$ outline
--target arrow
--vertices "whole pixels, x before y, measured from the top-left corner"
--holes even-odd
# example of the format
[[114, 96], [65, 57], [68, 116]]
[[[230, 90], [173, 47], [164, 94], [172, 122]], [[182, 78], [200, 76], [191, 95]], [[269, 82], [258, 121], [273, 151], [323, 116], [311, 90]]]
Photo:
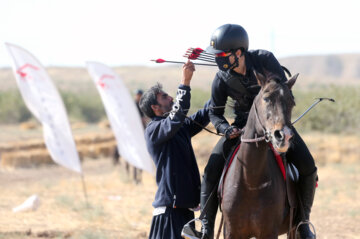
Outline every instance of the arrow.
[[[181, 64], [185, 64], [185, 62], [173, 61], [169, 61], [162, 59], [158, 58], [160, 59], [154, 60], [150, 60], [155, 62], [158, 63], [170, 63]], [[208, 64], [198, 63], [194, 63], [192, 64], [197, 65], [212, 66], [216, 66], [218, 65], [212, 64]]]

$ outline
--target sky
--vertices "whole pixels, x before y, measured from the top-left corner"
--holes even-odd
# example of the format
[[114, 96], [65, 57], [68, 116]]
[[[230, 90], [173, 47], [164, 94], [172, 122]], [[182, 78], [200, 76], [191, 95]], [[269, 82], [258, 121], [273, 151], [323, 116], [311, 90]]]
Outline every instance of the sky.
[[360, 13], [360, 1], [356, 0], [333, 1], [329, 0], [234, 0], [224, 1], [183, 0], [179, 1], [165, 0], [33, 0], [0, 0], [0, 67], [7, 67], [12, 64], [4, 43], [8, 42], [25, 48], [39, 59], [44, 66], [85, 66], [85, 61], [97, 61], [111, 66], [134, 65], [156, 66], [150, 59], [185, 60], [182, 56], [189, 47], [206, 48], [209, 44], [211, 35], [217, 27], [229, 23], [242, 25], [248, 33], [250, 42], [249, 49], [264, 49], [272, 51], [277, 58], [302, 55], [310, 55], [348, 53], [360, 53]]

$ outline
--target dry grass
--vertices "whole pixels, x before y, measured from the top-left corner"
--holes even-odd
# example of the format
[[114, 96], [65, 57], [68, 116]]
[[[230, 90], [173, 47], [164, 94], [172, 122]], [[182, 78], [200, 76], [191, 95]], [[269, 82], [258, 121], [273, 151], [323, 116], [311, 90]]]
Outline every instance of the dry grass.
[[[5, 134], [0, 137], [0, 147], [1, 159], [0, 166], [9, 168], [38, 166], [44, 164], [52, 164], [53, 162], [42, 138], [40, 138], [40, 130], [37, 128], [28, 128], [25, 132], [23, 127], [21, 126], [17, 129], [12, 126], [12, 127], [6, 127]], [[83, 130], [88, 126], [84, 123], [79, 122], [72, 125], [75, 132], [76, 132], [75, 139], [77, 149], [81, 160], [86, 157], [89, 158], [112, 157], [113, 156], [116, 144], [114, 136], [109, 128], [103, 128], [100, 124], [101, 132], [96, 133], [85, 131], [79, 134], [78, 130]], [[10, 141], [4, 142], [8, 136], [13, 137], [19, 136], [17, 140], [13, 142]], [[8, 128], [10, 128], [10, 133], [6, 133]], [[17, 131], [21, 131], [21, 137]], [[34, 138], [34, 131], [36, 136]]]
[[[80, 176], [62, 167], [53, 165], [34, 168], [10, 170], [1, 169], [0, 174], [1, 195], [0, 206], [0, 238], [12, 239], [29, 238], [132, 238], [147, 238], [150, 226], [152, 209], [151, 204], [155, 195], [156, 185], [153, 176], [143, 172], [142, 184], [136, 185], [125, 172], [123, 164], [114, 168], [109, 157], [96, 160], [85, 158], [83, 165], [86, 186], [88, 195], [89, 207], [87, 207], [83, 192]], [[312, 216], [312, 221], [316, 227], [319, 238], [359, 238], [360, 232], [358, 225], [360, 218], [360, 189], [360, 160], [359, 155], [360, 137], [341, 137], [334, 135], [319, 135], [304, 135], [304, 139], [310, 146], [319, 166], [319, 176], [320, 180]], [[216, 143], [217, 137], [204, 132], [194, 138], [193, 143], [199, 162], [199, 166], [202, 171], [212, 147]], [[32, 194], [37, 194], [42, 202], [38, 210], [33, 212], [12, 213], [11, 209], [21, 203]], [[112, 200], [112, 196], [120, 196], [121, 200]]]
[[360, 163], [360, 151], [359, 136], [352, 135], [348, 136], [347, 135], [323, 134], [310, 134], [304, 136], [304, 139], [307, 143], [312, 153], [318, 164], [323, 165], [330, 163]]
[[[0, 220], [0, 238], [25, 238], [25, 233], [31, 229], [31, 235], [26, 238], [37, 238], [39, 233], [47, 232], [56, 235], [57, 239], [68, 236], [72, 238], [137, 238], [146, 231], [147, 225], [151, 217], [151, 202], [155, 187], [153, 177], [144, 173], [143, 185], [135, 186], [127, 177], [124, 170], [112, 166], [110, 160], [86, 160], [84, 165], [85, 181], [88, 195], [89, 207], [87, 206], [84, 196], [80, 176], [57, 166], [44, 167], [35, 169], [25, 169], [3, 172], [1, 178], [2, 184], [7, 183], [8, 186], [2, 185], [2, 194]], [[32, 194], [37, 194], [41, 201], [40, 207], [36, 212], [18, 213], [12, 213], [11, 208], [19, 204]], [[122, 200], [116, 201], [109, 200], [109, 196], [120, 195]]]

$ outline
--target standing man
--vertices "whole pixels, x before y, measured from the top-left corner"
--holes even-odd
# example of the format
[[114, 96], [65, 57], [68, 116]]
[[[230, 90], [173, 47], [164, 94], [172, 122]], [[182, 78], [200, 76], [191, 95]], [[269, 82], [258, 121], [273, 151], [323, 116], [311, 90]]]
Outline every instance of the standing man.
[[141, 119], [142, 123], [145, 129], [147, 122], [147, 120], [144, 114], [141, 110], [139, 105], [140, 101], [141, 98], [143, 94], [143, 90], [139, 89], [136, 90], [135, 99], [135, 103], [139, 112]]
[[[200, 177], [198, 168], [191, 142], [191, 137], [198, 133], [203, 129], [198, 124], [205, 126], [209, 123], [207, 103], [204, 108], [189, 117], [186, 116], [190, 107], [190, 83], [195, 68], [192, 62], [188, 61], [183, 67], [181, 83], [177, 91], [175, 102], [173, 102], [173, 98], [163, 91], [161, 85], [157, 84], [144, 93], [140, 101], [140, 108], [151, 120], [144, 132], [148, 150], [155, 163], [157, 169], [156, 174], [156, 180], [158, 187], [153, 204], [154, 208], [153, 217], [149, 239], [168, 239], [181, 238], [181, 230], [186, 223], [194, 218], [194, 213], [191, 209], [197, 208], [200, 201]], [[194, 120], [198, 123], [194, 125]]]
[[[249, 112], [255, 97], [258, 93], [260, 89], [258, 86], [254, 71], [264, 74], [264, 71], [270, 72], [274, 74], [283, 82], [288, 81], [281, 66], [272, 53], [264, 50], [256, 50], [248, 51], [249, 42], [247, 33], [244, 28], [239, 25], [233, 24], [226, 24], [216, 29], [211, 38], [210, 45], [205, 51], [215, 54], [215, 60], [219, 68], [212, 85], [211, 104], [212, 107], [209, 113], [210, 119], [218, 132], [226, 135], [221, 138], [213, 150], [205, 170], [201, 190], [201, 207], [203, 208], [209, 197], [214, 187], [216, 187], [219, 181], [225, 161], [231, 149], [237, 142], [242, 128], [245, 126]], [[317, 169], [315, 165], [314, 160], [307, 147], [294, 127], [293, 130], [294, 134], [292, 146], [286, 154], [286, 158], [296, 166], [300, 173], [299, 185], [302, 201], [304, 208], [306, 220], [309, 220], [310, 213], [314, 198], [317, 174]], [[218, 205], [216, 196], [209, 199], [209, 204], [204, 221], [206, 238], [212, 239], [214, 235], [214, 226]], [[226, 104], [228, 97], [232, 98], [235, 102], [234, 112], [236, 116], [234, 122], [230, 125], [224, 115], [224, 108], [218, 107]], [[301, 239], [314, 239], [315, 237], [309, 228], [308, 224], [303, 224], [299, 228]]]
[[[146, 127], [147, 121], [147, 120], [144, 114], [141, 110], [139, 105], [140, 101], [141, 98], [143, 94], [143, 90], [139, 89], [136, 90], [135, 99], [135, 103], [137, 107], [138, 111], [140, 115], [141, 121], [144, 128]], [[142, 183], [141, 182], [142, 170], [135, 167], [134, 168], [134, 180], [136, 184]], [[126, 166], [129, 167], [128, 163]]]

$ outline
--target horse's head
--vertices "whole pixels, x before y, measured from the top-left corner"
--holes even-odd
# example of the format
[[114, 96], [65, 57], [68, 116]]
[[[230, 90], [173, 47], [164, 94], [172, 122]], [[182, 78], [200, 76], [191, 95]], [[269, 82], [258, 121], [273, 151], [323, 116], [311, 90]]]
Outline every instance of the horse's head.
[[281, 83], [278, 76], [265, 72], [265, 76], [259, 73], [255, 72], [255, 74], [261, 89], [254, 101], [256, 113], [259, 121], [257, 124], [257, 131], [264, 131], [266, 139], [270, 141], [274, 147], [275, 150], [282, 153], [287, 151], [290, 146], [291, 140], [293, 136], [291, 121], [291, 113], [295, 103], [294, 98], [290, 90], [295, 83], [298, 76], [298, 73], [285, 83]]

